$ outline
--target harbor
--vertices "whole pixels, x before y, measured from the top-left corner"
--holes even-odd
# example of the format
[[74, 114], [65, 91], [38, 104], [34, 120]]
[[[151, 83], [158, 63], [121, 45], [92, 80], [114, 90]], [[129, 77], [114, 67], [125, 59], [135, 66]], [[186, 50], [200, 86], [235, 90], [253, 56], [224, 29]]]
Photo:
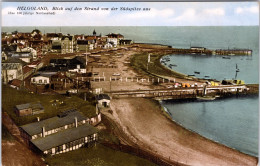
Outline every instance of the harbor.
[[[136, 154], [140, 156], [156, 163], [155, 159], [173, 165], [177, 163], [181, 165], [195, 165], [203, 163], [219, 164], [224, 165], [256, 165], [257, 160], [254, 153], [241, 152], [239, 148], [222, 142], [216, 142], [217, 138], [208, 137], [195, 130], [189, 128], [173, 118], [178, 117], [172, 109], [177, 107], [178, 101], [186, 103], [184, 107], [188, 107], [193, 103], [199, 103], [205, 106], [204, 112], [199, 112], [194, 117], [200, 117], [204, 114], [207, 115], [216, 112], [207, 108], [208, 103], [212, 103], [222, 101], [230, 101], [227, 99], [236, 99], [249, 98], [258, 94], [258, 82], [241, 81], [246, 79], [242, 78], [242, 74], [247, 71], [241, 63], [235, 62], [230, 63], [229, 60], [217, 55], [207, 54], [208, 49], [198, 48], [190, 48], [185, 52], [176, 53], [176, 48], [172, 48], [168, 45], [160, 44], [135, 44], [119, 46], [117, 48], [103, 49], [77, 53], [75, 56], [86, 58], [87, 62], [86, 71], [91, 71], [92, 75], [75, 75], [68, 80], [65, 79], [65, 89], [68, 85], [73, 84], [73, 89], [64, 90], [59, 86], [55, 86], [51, 93], [67, 95], [82, 95], [86, 98], [89, 87], [89, 92], [95, 95], [102, 93], [108, 94], [111, 103], [109, 108], [102, 111], [102, 116], [105, 116], [111, 120], [105, 127], [109, 128], [115, 137], [119, 139], [123, 146], [131, 149], [138, 150]], [[232, 73], [225, 79], [222, 74], [222, 79], [214, 78], [216, 74], [206, 67], [211, 66], [216, 73], [220, 72], [220, 69], [213, 68], [212, 62], [218, 65], [223, 61], [227, 62], [228, 66], [232, 66], [232, 72], [224, 70], [225, 73]], [[165, 102], [169, 102], [172, 107], [168, 110], [169, 114], [162, 109]], [[238, 55], [234, 56], [226, 55], [231, 57], [232, 61], [235, 58], [244, 59], [252, 56]], [[203, 66], [203, 68], [197, 68], [195, 62], [204, 60], [203, 58], [208, 60], [208, 62], [197, 66]], [[189, 73], [178, 69], [184, 65], [190, 69]], [[34, 86], [32, 86], [32, 93], [41, 93]], [[190, 64], [186, 61], [185, 57], [192, 59]], [[182, 61], [172, 60], [178, 56]], [[238, 74], [236, 79], [232, 79], [234, 74]], [[111, 124], [115, 124], [116, 129], [112, 129]], [[57, 56], [57, 54], [48, 54], [48, 56]], [[211, 128], [210, 123], [204, 125]], [[67, 55], [74, 59], [74, 55]], [[205, 78], [198, 78], [199, 74]], [[252, 57], [253, 59], [256, 52], [254, 51]], [[193, 110], [192, 106], [187, 110]], [[98, 126], [103, 130], [104, 126]], [[43, 60], [47, 61], [47, 56]], [[45, 96], [48, 92], [43, 92]], [[144, 151], [147, 155], [142, 155]], [[215, 134], [217, 137], [222, 135]], [[245, 62], [253, 62], [250, 60]], [[250, 124], [255, 121], [253, 119]], [[211, 149], [218, 149], [217, 151]]]

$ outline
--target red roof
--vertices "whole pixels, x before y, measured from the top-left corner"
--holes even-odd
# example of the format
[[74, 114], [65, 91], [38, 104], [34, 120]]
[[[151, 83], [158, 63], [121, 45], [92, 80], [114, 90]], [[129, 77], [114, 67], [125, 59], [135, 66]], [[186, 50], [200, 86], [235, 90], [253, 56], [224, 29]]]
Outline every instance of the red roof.
[[39, 60], [38, 61], [34, 61], [28, 64], [29, 65], [38, 65], [42, 62]]
[[24, 66], [26, 67], [23, 67], [23, 73], [25, 74], [33, 70], [33, 68], [28, 66]]
[[85, 39], [88, 40], [92, 40], [96, 39], [96, 36], [85, 36]]
[[74, 35], [74, 38], [77, 40], [83, 40], [84, 39], [84, 35]]
[[20, 87], [22, 85], [22, 81], [17, 79], [13, 79], [10, 84], [11, 85], [18, 87]]

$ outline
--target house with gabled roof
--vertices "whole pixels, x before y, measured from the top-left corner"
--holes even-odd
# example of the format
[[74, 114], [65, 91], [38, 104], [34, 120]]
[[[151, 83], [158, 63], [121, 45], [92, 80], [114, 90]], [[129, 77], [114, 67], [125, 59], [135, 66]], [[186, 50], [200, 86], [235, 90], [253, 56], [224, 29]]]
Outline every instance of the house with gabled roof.
[[99, 94], [95, 96], [96, 100], [98, 103], [98, 107], [109, 107], [110, 106], [110, 102], [111, 98], [106, 94]]
[[105, 36], [107, 36], [107, 42], [113, 44], [115, 48], [116, 46], [117, 48], [118, 43], [119, 45], [120, 40], [124, 39], [124, 36], [120, 34], [110, 33], [109, 34]]
[[53, 74], [36, 74], [32, 76], [31, 79], [31, 83], [34, 84], [41, 85], [45, 85], [50, 84], [50, 79], [52, 75]]
[[23, 116], [33, 115], [37, 114], [44, 113], [44, 107], [39, 103], [41, 102], [36, 102], [32, 103], [29, 103], [17, 105], [15, 107], [15, 111], [16, 115], [20, 117]]

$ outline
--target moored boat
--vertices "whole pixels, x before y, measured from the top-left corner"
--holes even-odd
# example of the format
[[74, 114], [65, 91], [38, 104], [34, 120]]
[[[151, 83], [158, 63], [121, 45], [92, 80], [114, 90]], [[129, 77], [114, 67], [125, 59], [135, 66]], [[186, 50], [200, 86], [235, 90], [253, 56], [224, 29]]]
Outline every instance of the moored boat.
[[221, 58], [226, 59], [230, 59], [232, 58], [228, 56], [224, 56]]
[[211, 101], [216, 99], [216, 97], [214, 96], [198, 96], [195, 98], [199, 101]]

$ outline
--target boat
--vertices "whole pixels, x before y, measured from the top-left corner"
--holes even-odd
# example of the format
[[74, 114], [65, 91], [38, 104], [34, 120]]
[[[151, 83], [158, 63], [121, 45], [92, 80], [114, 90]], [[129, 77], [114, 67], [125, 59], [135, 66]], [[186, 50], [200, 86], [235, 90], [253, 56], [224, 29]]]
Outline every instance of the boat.
[[200, 72], [196, 71], [193, 72], [196, 74], [200, 74]]
[[236, 54], [233, 53], [229, 53], [231, 54], [227, 54], [232, 56]]
[[221, 58], [226, 59], [230, 59], [232, 58], [228, 56], [224, 56]]
[[214, 96], [198, 96], [195, 98], [199, 101], [211, 101], [216, 99], [216, 97]]
[[211, 76], [203, 76], [207, 78]]
[[190, 76], [196, 76], [194, 75], [187, 75]]

